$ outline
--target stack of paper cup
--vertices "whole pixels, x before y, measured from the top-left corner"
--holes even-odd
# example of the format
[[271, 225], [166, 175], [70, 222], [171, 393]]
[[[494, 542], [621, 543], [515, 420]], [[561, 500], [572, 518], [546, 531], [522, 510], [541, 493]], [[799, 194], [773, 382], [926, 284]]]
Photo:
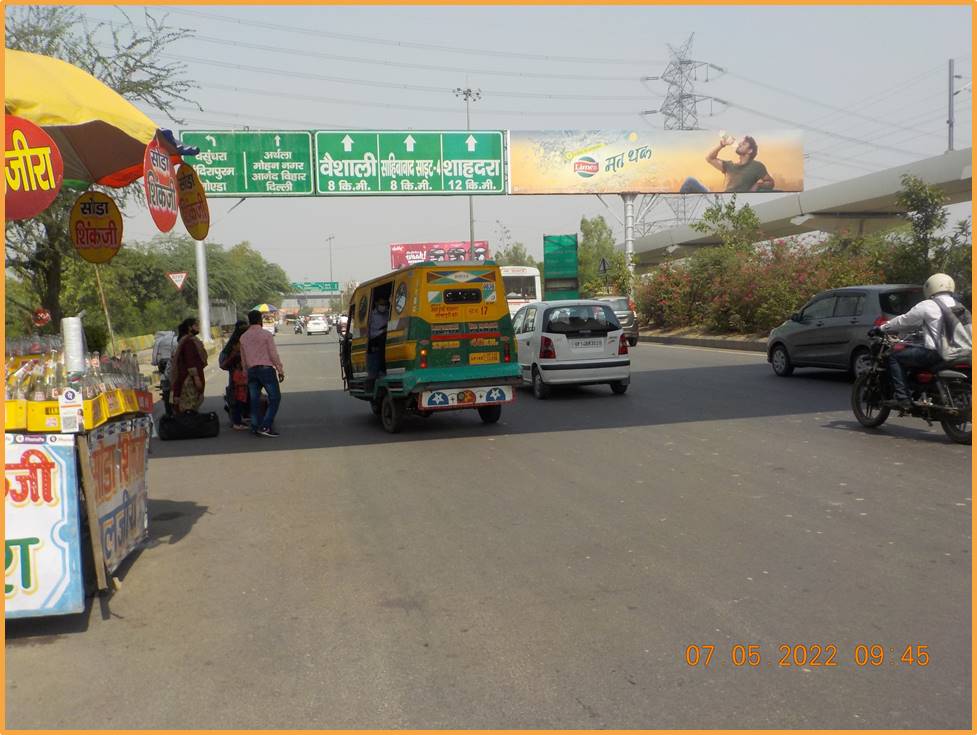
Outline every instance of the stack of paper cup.
[[86, 369], [85, 355], [86, 351], [86, 343], [81, 318], [77, 317], [67, 317], [62, 319], [61, 327], [64, 350], [66, 370], [68, 374], [84, 373]]

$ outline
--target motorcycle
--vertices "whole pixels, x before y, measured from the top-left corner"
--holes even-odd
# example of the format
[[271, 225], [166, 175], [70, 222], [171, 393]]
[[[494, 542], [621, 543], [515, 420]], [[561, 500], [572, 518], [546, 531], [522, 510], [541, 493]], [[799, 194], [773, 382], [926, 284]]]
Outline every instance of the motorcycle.
[[297, 334], [301, 334], [302, 332], [302, 325], [300, 322], [296, 322], [294, 326], [294, 333]]
[[893, 405], [893, 387], [887, 364], [889, 354], [903, 343], [884, 333], [874, 339], [870, 347], [870, 364], [867, 370], [857, 378], [852, 388], [851, 405], [854, 415], [861, 425], [870, 428], [881, 426], [888, 418], [893, 408], [897, 408], [900, 416], [907, 414], [924, 420], [930, 425], [938, 421], [946, 435], [956, 443], [971, 445], [971, 395], [972, 369], [969, 359], [965, 362], [960, 361], [942, 362], [930, 368], [904, 368], [912, 403], [911, 409], [905, 410]]

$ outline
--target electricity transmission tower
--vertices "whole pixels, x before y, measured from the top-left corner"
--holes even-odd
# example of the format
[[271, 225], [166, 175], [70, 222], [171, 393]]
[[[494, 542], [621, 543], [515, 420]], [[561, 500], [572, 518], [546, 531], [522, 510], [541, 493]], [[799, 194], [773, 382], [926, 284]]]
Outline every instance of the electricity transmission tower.
[[[642, 81], [664, 81], [667, 85], [666, 97], [658, 110], [644, 111], [643, 115], [658, 114], [662, 115], [664, 130], [699, 130], [699, 103], [714, 101], [712, 96], [696, 94], [695, 85], [700, 73], [704, 73], [704, 81], [709, 82], [709, 70], [720, 70], [714, 64], [690, 58], [694, 37], [694, 32], [679, 46], [668, 45], [670, 59], [661, 75], [644, 77]], [[643, 236], [667, 224], [685, 224], [691, 219], [702, 200], [702, 195], [680, 195], [664, 196], [673, 217], [648, 223], [643, 221], [636, 226]]]

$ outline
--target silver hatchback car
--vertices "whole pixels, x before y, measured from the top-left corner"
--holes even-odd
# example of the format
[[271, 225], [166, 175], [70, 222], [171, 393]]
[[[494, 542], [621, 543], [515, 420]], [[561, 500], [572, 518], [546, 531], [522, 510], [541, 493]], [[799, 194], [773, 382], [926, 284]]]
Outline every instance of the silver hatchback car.
[[594, 300], [603, 301], [609, 303], [626, 335], [628, 343], [631, 347], [635, 347], [638, 343], [639, 339], [639, 330], [635, 307], [634, 303], [626, 296], [596, 296]]
[[856, 377], [868, 367], [870, 360], [868, 330], [906, 312], [923, 298], [922, 288], [917, 285], [894, 284], [857, 286], [834, 289], [818, 294], [782, 324], [771, 331], [767, 343], [767, 358], [777, 376], [790, 377], [795, 367], [814, 367], [846, 370]]

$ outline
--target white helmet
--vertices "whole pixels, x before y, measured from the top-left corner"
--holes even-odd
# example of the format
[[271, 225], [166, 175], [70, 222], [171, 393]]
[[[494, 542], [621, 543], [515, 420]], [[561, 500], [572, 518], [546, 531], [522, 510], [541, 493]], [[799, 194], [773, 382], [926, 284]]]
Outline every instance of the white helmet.
[[930, 298], [936, 294], [945, 293], [953, 293], [955, 290], [955, 282], [950, 276], [943, 273], [936, 273], [929, 277], [923, 285], [924, 298]]

